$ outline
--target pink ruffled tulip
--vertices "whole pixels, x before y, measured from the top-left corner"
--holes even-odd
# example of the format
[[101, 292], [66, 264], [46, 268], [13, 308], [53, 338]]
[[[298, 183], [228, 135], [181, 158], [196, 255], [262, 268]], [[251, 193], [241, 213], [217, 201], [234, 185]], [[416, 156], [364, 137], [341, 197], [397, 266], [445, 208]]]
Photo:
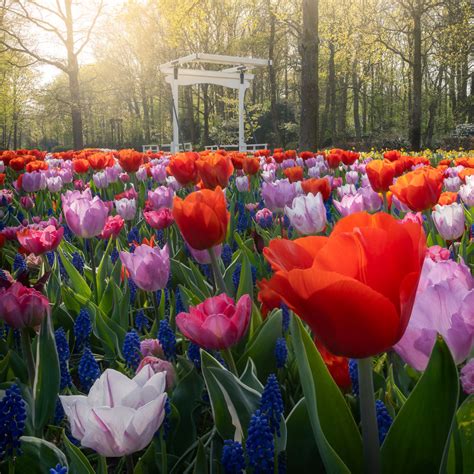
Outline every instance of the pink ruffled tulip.
[[168, 208], [162, 208], [158, 210], [144, 211], [144, 216], [145, 220], [153, 229], [157, 229], [159, 230], [167, 228], [171, 226], [174, 221], [171, 210]]
[[224, 294], [218, 296], [209, 298], [197, 306], [189, 308], [189, 313], [181, 312], [176, 317], [176, 323], [182, 334], [195, 343], [207, 349], [219, 350], [228, 348], [236, 344], [245, 334], [249, 325], [252, 306], [250, 296], [248, 295], [243, 295], [236, 304], [233, 299]]
[[141, 361], [137, 369], [138, 374], [144, 366], [149, 365], [153, 369], [154, 373], [159, 373], [163, 372], [166, 373], [166, 388], [169, 389], [173, 387], [175, 383], [176, 376], [173, 364], [165, 360], [152, 356], [145, 356]]
[[154, 435], [163, 422], [165, 415], [165, 404], [167, 396], [165, 391], [166, 383], [166, 372], [155, 373], [150, 365], [145, 365], [139, 373], [132, 379], [119, 372], [108, 368], [93, 385], [90, 390], [88, 396], [80, 395], [60, 396], [61, 403], [70, 423], [72, 436], [80, 441], [82, 446], [93, 449], [102, 456], [111, 457], [120, 457], [134, 453], [143, 449], [152, 441]]
[[21, 246], [31, 253], [38, 255], [51, 251], [57, 248], [62, 239], [64, 232], [64, 227], [57, 228], [53, 225], [49, 225], [43, 229], [37, 229], [30, 227], [23, 228], [17, 232], [17, 238]]
[[109, 216], [106, 221], [103, 229], [100, 235], [100, 239], [108, 239], [111, 237], [117, 237], [122, 229], [124, 225], [124, 221], [122, 217], [118, 215], [114, 216]]
[[152, 247], [144, 244], [136, 247], [134, 253], [124, 252], [120, 252], [120, 258], [122, 263], [128, 271], [132, 279], [139, 288], [148, 291], [156, 291], [165, 287], [168, 281], [170, 269], [170, 263], [168, 247], [166, 244], [161, 250], [159, 247]]
[[40, 325], [42, 321], [49, 313], [50, 309], [48, 299], [35, 289], [23, 286], [20, 282], [14, 282], [8, 289], [0, 288], [0, 318], [4, 320], [8, 325], [16, 329], [19, 329], [27, 327], [34, 328]]
[[67, 223], [70, 229], [78, 236], [84, 238], [89, 238], [97, 236], [102, 232], [108, 215], [108, 208], [101, 199], [96, 195], [93, 199], [89, 189], [82, 192], [76, 191], [68, 191], [62, 196], [63, 212]]
[[427, 248], [427, 257], [431, 258], [434, 262], [438, 262], [448, 260], [450, 259], [450, 251], [447, 249], [438, 245], [434, 245], [432, 246]]
[[474, 343], [474, 279], [466, 265], [449, 260], [437, 262], [428, 257], [425, 260], [411, 317], [404, 335], [394, 348], [402, 359], [417, 370], [425, 370], [438, 333], [443, 337], [451, 351], [454, 359], [458, 364], [464, 361], [469, 355]]

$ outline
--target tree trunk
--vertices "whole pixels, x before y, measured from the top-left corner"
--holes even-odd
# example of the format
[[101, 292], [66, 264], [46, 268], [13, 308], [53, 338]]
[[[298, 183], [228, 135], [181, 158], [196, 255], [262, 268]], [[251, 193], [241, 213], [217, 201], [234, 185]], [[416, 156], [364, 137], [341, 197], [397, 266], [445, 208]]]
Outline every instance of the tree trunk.
[[352, 75], [353, 99], [353, 113], [355, 133], [356, 139], [360, 141], [361, 135], [361, 126], [359, 113], [360, 91], [360, 83], [357, 74], [357, 65], [355, 60], [353, 64]]
[[77, 56], [74, 51], [75, 49], [72, 10], [71, 12], [72, 0], [65, 0], [66, 43], [68, 60], [68, 71], [69, 87], [71, 103], [72, 133], [73, 131], [73, 146], [76, 150], [84, 148], [83, 137], [83, 127], [80, 90], [79, 73], [79, 68]]
[[275, 58], [274, 52], [276, 28], [276, 20], [275, 15], [271, 8], [270, 2], [268, 2], [267, 7], [269, 11], [270, 19], [270, 28], [268, 57], [271, 62], [269, 66], [270, 99], [270, 104], [274, 141], [273, 145], [277, 144], [279, 147], [281, 144], [281, 137], [279, 129], [279, 117], [277, 105], [277, 90], [275, 66], [274, 62]]
[[421, 0], [417, 0], [413, 16], [414, 27], [413, 28], [413, 75], [412, 79], [413, 83], [413, 97], [412, 116], [410, 134], [410, 142], [412, 150], [417, 151], [421, 150], [421, 136], [422, 114], [422, 36], [421, 17], [422, 13], [421, 8]]
[[300, 149], [317, 150], [318, 146], [319, 96], [318, 71], [318, 52], [319, 48], [318, 27], [318, 0], [302, 0], [303, 26], [301, 49], [301, 60], [302, 64], [301, 79], [301, 108], [300, 131]]
[[209, 145], [209, 101], [208, 88], [208, 84], [202, 84], [203, 98], [203, 129], [202, 146]]
[[329, 101], [329, 121], [330, 141], [333, 146], [335, 144], [336, 134], [336, 86], [335, 63], [335, 46], [331, 41], [329, 44], [330, 56], [329, 54], [328, 73]]
[[150, 119], [150, 115], [148, 99], [146, 92], [145, 84], [142, 81], [141, 88], [141, 96], [143, 112], [143, 121], [144, 135], [144, 139], [147, 144], [151, 142]]

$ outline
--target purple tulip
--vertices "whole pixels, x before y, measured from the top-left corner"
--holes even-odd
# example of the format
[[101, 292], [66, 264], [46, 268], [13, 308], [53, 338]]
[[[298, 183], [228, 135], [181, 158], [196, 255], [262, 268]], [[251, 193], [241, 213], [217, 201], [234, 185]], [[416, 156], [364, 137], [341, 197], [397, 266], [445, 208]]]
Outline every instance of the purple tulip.
[[438, 333], [443, 337], [451, 351], [454, 359], [458, 364], [464, 361], [469, 355], [474, 343], [474, 279], [466, 265], [449, 260], [435, 262], [428, 256], [424, 264], [411, 317], [404, 335], [394, 348], [403, 360], [417, 370], [425, 370]]
[[155, 373], [151, 365], [145, 365], [139, 373], [132, 379], [121, 373], [112, 369], [107, 369], [91, 388], [88, 396], [81, 395], [59, 396], [70, 423], [72, 436], [80, 441], [82, 446], [93, 449], [102, 456], [111, 457], [121, 457], [142, 450], [150, 443], [165, 417], [166, 387], [166, 372]]
[[92, 178], [95, 185], [98, 189], [103, 189], [107, 188], [109, 183], [107, 177], [107, 175], [105, 171], [100, 171], [102, 172], [95, 173]]
[[129, 221], [134, 219], [136, 212], [136, 199], [131, 199], [124, 198], [115, 201], [115, 207], [117, 212], [124, 220]]
[[136, 176], [137, 180], [142, 181], [146, 181], [148, 177], [146, 168], [142, 166], [142, 167], [138, 168], [140, 169], [136, 172]]
[[383, 200], [378, 193], [374, 192], [371, 186], [363, 187], [359, 188], [358, 194], [362, 196], [364, 205], [364, 209], [369, 212], [374, 212], [380, 210], [383, 204]]
[[105, 170], [106, 177], [108, 183], [114, 183], [118, 181], [121, 173], [122, 173], [122, 168], [117, 164], [112, 167], [107, 167]]
[[158, 164], [158, 165], [151, 167], [150, 170], [152, 177], [156, 182], [161, 183], [165, 182], [167, 177], [166, 167], [162, 164]]
[[454, 192], [458, 192], [460, 187], [462, 183], [461, 179], [457, 176], [454, 177], [444, 178], [444, 184], [446, 191]]
[[261, 194], [266, 206], [273, 212], [282, 211], [286, 205], [290, 205], [296, 195], [296, 191], [294, 183], [290, 183], [288, 179], [279, 180], [272, 183], [262, 183]]
[[81, 193], [80, 191], [68, 191], [62, 195], [63, 213], [68, 225], [73, 232], [80, 237], [87, 238], [95, 237], [101, 233], [105, 224], [108, 214], [108, 208], [101, 199], [96, 195], [93, 199], [89, 188]]
[[148, 198], [150, 206], [154, 210], [158, 210], [162, 208], [172, 208], [174, 193], [173, 189], [169, 188], [165, 186], [160, 186], [152, 191], [148, 191]]
[[344, 217], [354, 213], [359, 212], [364, 210], [364, 203], [363, 196], [359, 194], [355, 195], [344, 195], [341, 200], [342, 201], [333, 200], [334, 205], [343, 218]]
[[58, 176], [55, 176], [47, 178], [46, 183], [47, 181], [47, 187], [50, 192], [57, 192], [61, 191], [63, 184], [62, 178]]
[[235, 180], [237, 190], [240, 192], [248, 192], [249, 190], [249, 180], [247, 176], [237, 176]]
[[[208, 250], [199, 250], [192, 248], [186, 241], [186, 245], [190, 253], [195, 260], [200, 264], [211, 264], [211, 259]], [[220, 258], [222, 251], [222, 243], [212, 248], [217, 258]]]
[[353, 195], [353, 196], [357, 194], [357, 190], [354, 184], [344, 184], [346, 185], [342, 185], [337, 188], [337, 194], [340, 200], [345, 195]]
[[357, 171], [348, 171], [345, 176], [347, 185], [348, 184], [352, 184], [354, 185], [358, 183], [359, 179], [359, 173], [358, 175]]
[[463, 205], [456, 203], [448, 205], [436, 205], [432, 213], [432, 218], [439, 233], [444, 240], [452, 241], [461, 237], [465, 229], [465, 219]]
[[44, 174], [40, 171], [36, 171], [29, 173], [23, 173], [22, 184], [22, 189], [26, 192], [36, 192], [40, 190], [45, 189], [46, 185], [46, 178]]
[[326, 211], [321, 193], [317, 193], [316, 195], [311, 193], [294, 198], [291, 207], [285, 206], [285, 213], [290, 220], [291, 224], [295, 227], [298, 232], [304, 235], [315, 234], [321, 232], [325, 227], [327, 222]]
[[460, 187], [459, 194], [462, 200], [467, 206], [474, 207], [474, 176], [467, 176], [466, 179], [466, 184], [465, 184]]
[[153, 247], [143, 244], [137, 247], [133, 253], [121, 251], [120, 256], [121, 262], [126, 268], [135, 284], [140, 288], [146, 291], [156, 291], [165, 287], [168, 281], [170, 269], [170, 263], [168, 247], [166, 244], [161, 250], [159, 247]]

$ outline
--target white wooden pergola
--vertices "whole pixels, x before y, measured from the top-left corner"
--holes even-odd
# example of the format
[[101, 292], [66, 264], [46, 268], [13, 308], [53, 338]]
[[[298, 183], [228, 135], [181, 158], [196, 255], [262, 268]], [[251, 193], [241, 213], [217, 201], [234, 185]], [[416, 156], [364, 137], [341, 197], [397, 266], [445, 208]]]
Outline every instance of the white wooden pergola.
[[[200, 53], [195, 53], [160, 65], [160, 70], [165, 76], [165, 80], [171, 85], [173, 105], [173, 140], [171, 144], [171, 152], [175, 153], [180, 149], [178, 104], [179, 92], [179, 86], [186, 86], [198, 84], [212, 84], [239, 90], [239, 140], [238, 147], [239, 151], [246, 151], [244, 120], [244, 100], [246, 91], [254, 77], [249, 71], [258, 67], [263, 67], [271, 65], [271, 60], [246, 57], [241, 57]], [[195, 69], [181, 66], [199, 64], [217, 64], [227, 67], [218, 70]]]

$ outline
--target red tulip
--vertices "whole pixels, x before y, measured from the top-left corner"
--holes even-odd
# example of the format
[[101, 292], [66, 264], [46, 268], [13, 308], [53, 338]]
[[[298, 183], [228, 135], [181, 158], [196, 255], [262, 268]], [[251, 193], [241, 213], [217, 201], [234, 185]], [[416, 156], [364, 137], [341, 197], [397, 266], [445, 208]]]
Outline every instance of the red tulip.
[[353, 214], [340, 220], [329, 237], [312, 237], [297, 239], [293, 245], [281, 240], [273, 240], [263, 253], [276, 273], [268, 284], [295, 313], [308, 323], [314, 334], [333, 354], [353, 358], [364, 358], [387, 350], [403, 336], [411, 314], [426, 249], [425, 235], [421, 226], [412, 222], [402, 223], [388, 214], [380, 213], [372, 215], [363, 212]]
[[229, 178], [233, 174], [234, 168], [231, 159], [228, 155], [224, 156], [216, 153], [200, 159], [195, 162], [201, 179], [205, 187], [209, 189], [214, 189], [218, 186], [224, 188], [227, 186]]
[[188, 152], [184, 153], [179, 153], [172, 157], [167, 168], [168, 173], [173, 176], [180, 184], [184, 186], [197, 183], [198, 177], [198, 170], [196, 165], [196, 161], [199, 157], [199, 154], [192, 152]]
[[387, 162], [380, 160], [373, 160], [366, 165], [366, 173], [372, 188], [376, 193], [383, 192], [387, 192], [391, 184], [392, 185], [396, 170], [394, 166], [391, 162]]

